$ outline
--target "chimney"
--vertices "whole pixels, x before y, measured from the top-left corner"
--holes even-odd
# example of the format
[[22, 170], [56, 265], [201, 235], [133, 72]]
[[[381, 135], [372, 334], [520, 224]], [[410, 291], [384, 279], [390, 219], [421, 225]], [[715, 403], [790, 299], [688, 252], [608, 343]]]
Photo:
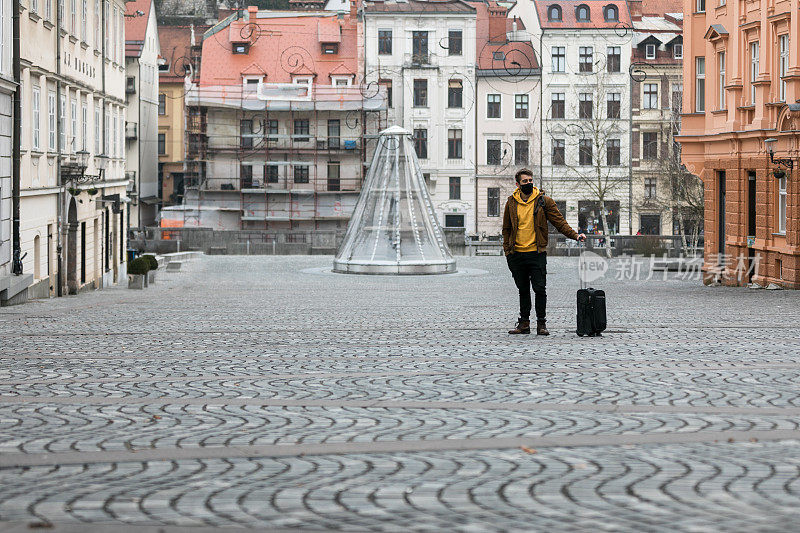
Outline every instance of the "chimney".
[[489, 42], [506, 42], [507, 38], [506, 32], [507, 16], [507, 9], [495, 3], [491, 3], [488, 8], [489, 22]]
[[642, 18], [642, 0], [628, 0], [628, 4], [630, 13], [632, 20], [640, 21]]
[[257, 6], [248, 6], [247, 10], [248, 12], [248, 20], [253, 21], [257, 18], [257, 14], [259, 9]]
[[349, 15], [352, 20], [355, 20], [357, 16], [358, 7], [357, 0], [350, 0], [350, 11]]

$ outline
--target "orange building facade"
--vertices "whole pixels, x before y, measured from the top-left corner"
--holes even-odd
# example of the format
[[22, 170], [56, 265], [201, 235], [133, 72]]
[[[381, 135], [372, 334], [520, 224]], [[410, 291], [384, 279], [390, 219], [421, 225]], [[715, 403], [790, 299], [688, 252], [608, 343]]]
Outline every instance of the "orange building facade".
[[800, 40], [800, 0], [684, 0], [684, 88], [681, 144], [683, 162], [690, 172], [702, 178], [705, 192], [705, 224], [704, 279], [734, 285], [753, 282], [763, 286], [773, 283], [786, 288], [800, 288], [800, 135], [800, 65], [798, 56]]

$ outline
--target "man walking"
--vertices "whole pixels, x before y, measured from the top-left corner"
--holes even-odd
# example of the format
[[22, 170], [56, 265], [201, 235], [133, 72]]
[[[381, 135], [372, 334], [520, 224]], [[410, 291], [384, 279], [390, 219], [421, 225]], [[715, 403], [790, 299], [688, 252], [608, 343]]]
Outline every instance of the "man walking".
[[506, 202], [503, 221], [503, 246], [509, 268], [519, 292], [520, 304], [520, 316], [515, 328], [509, 331], [510, 334], [530, 334], [531, 290], [532, 285], [535, 295], [535, 310], [537, 321], [537, 335], [549, 335], [546, 325], [546, 250], [548, 242], [548, 221], [565, 236], [580, 241], [585, 241], [585, 235], [576, 233], [566, 221], [553, 200], [533, 186], [533, 173], [527, 169], [520, 169], [515, 176], [518, 187]]

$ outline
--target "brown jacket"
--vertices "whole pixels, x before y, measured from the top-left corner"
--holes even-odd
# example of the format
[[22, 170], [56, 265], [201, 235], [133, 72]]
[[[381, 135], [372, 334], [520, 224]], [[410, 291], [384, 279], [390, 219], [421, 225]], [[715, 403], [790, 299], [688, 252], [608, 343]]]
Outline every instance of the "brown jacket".
[[[541, 251], [546, 250], [548, 243], [548, 220], [559, 231], [569, 238], [577, 240], [578, 234], [566, 221], [553, 200], [541, 191], [535, 202], [534, 212], [537, 249]], [[505, 206], [502, 231], [503, 239], [503, 248], [506, 256], [514, 250], [518, 225], [517, 202], [513, 196], [509, 196]]]

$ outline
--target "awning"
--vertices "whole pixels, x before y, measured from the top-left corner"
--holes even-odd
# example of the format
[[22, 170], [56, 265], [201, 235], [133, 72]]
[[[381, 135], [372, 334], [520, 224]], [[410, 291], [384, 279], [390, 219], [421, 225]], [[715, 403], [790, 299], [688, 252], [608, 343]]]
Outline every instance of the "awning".
[[161, 199], [159, 197], [155, 196], [150, 196], [146, 197], [140, 198], [140, 202], [147, 205], [156, 205], [161, 203]]

